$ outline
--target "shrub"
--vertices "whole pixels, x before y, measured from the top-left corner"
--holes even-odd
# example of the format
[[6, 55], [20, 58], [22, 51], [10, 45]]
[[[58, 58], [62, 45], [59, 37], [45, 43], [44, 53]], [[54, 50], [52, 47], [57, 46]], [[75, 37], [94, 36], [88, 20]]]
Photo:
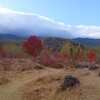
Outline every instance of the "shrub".
[[92, 63], [93, 59], [94, 61], [96, 56], [95, 52], [89, 51], [88, 50], [87, 55], [88, 58]]
[[0, 58], [6, 58], [8, 56], [7, 52], [3, 49], [1, 49], [0, 52]]
[[46, 52], [43, 53], [42, 58], [40, 61], [40, 64], [47, 67], [59, 68], [63, 68], [64, 66], [64, 64], [67, 58], [68, 57], [64, 55], [64, 56], [59, 53], [55, 53], [49, 54], [50, 53], [46, 51]]
[[45, 69], [43, 67], [38, 65], [39, 66], [35, 66], [35, 69], [39, 70], [40, 69]]

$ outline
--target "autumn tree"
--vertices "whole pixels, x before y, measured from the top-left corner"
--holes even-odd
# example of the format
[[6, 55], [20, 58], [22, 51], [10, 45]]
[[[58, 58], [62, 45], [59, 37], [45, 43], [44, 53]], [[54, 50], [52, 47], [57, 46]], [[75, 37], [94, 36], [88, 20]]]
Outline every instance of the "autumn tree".
[[88, 51], [86, 55], [87, 55], [87, 57], [92, 64], [93, 59], [94, 61], [96, 56], [95, 52], [91, 51]]
[[29, 55], [25, 53], [24, 54], [22, 47], [23, 46], [17, 46], [13, 44], [7, 44], [9, 45], [4, 45], [3, 47], [6, 52], [8, 53], [8, 57], [12, 57], [13, 58], [18, 57], [16, 58], [21, 57], [27, 57]]
[[7, 57], [7, 53], [4, 49], [3, 46], [0, 45], [0, 58], [4, 58]]
[[79, 45], [73, 48], [75, 49], [73, 51], [74, 57], [79, 58], [85, 58], [85, 50], [86, 52], [85, 48], [82, 48], [81, 45]]
[[42, 42], [38, 37], [34, 36], [30, 36], [23, 44], [23, 48], [24, 52], [25, 52], [34, 57], [37, 57], [39, 54], [40, 56], [40, 54], [42, 50]]
[[70, 43], [66, 43], [62, 48], [60, 52], [64, 55], [68, 55], [68, 57], [71, 57], [73, 54], [73, 47]]

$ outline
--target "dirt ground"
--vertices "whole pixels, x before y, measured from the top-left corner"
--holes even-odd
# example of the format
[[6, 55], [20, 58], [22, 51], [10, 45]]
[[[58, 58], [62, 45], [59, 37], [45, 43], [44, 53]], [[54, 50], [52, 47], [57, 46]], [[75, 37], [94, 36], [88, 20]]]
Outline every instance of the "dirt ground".
[[[26, 70], [21, 72], [14, 72], [10, 71], [4, 72], [0, 72], [0, 75], [7, 78], [10, 81], [6, 84], [0, 85], [0, 100], [100, 100], [100, 76], [98, 76], [99, 70], [93, 71], [89, 71], [89, 69], [88, 68], [80, 69], [74, 69], [70, 68], [70, 69], [65, 68], [61, 69], [46, 68], [44, 69], [38, 70], [34, 69], [30, 70]], [[80, 85], [76, 86], [72, 88], [67, 89], [67, 90], [62, 92], [60, 89], [60, 87], [63, 82], [64, 78], [67, 75], [72, 75], [76, 77], [80, 80]]]

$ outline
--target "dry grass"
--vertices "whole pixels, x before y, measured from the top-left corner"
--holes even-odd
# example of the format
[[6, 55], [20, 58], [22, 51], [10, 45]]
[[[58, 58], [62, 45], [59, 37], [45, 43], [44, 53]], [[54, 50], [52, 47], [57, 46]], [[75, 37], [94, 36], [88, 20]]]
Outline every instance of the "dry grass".
[[[0, 61], [0, 76], [3, 78], [0, 78], [0, 84], [5, 84], [4, 86], [0, 85], [0, 98], [2, 98], [2, 100], [42, 100], [100, 100], [100, 76], [98, 76], [99, 70], [91, 71], [90, 72], [88, 68], [80, 69], [71, 68], [67, 66], [65, 68], [61, 69], [45, 68], [40, 70], [34, 69], [37, 64], [33, 63], [31, 59], [7, 59], [3, 61]], [[66, 91], [62, 92], [60, 88], [61, 84], [63, 83], [64, 77], [64, 76], [68, 75], [72, 75], [78, 78], [80, 81], [81, 82], [79, 86], [76, 86], [72, 88], [68, 88]], [[7, 64], [4, 63], [9, 63]], [[22, 95], [22, 99], [21, 97]], [[5, 66], [6, 65], [8, 66]]]
[[[63, 71], [58, 74], [60, 75], [51, 75], [40, 78], [37, 80], [32, 81], [32, 82], [27, 84], [23, 90], [23, 99], [26, 100], [100, 100], [100, 79], [97, 75], [97, 71], [91, 72], [86, 69], [81, 69], [83, 70], [77, 69], [79, 70], [70, 71], [72, 70], [66, 70], [68, 71], [60, 70]], [[76, 86], [72, 88], [70, 88], [67, 90], [63, 92], [60, 89], [60, 87], [63, 81], [63, 79], [65, 75], [69, 75], [70, 74], [76, 76], [80, 81], [81, 82], [80, 86]]]
[[3, 77], [1, 77], [0, 80], [0, 85], [3, 85], [8, 83], [9, 81], [7, 78]]
[[37, 65], [31, 60], [33, 59], [2, 59], [4, 60], [0, 60], [0, 71], [23, 71], [30, 70], [35, 69], [33, 68]]

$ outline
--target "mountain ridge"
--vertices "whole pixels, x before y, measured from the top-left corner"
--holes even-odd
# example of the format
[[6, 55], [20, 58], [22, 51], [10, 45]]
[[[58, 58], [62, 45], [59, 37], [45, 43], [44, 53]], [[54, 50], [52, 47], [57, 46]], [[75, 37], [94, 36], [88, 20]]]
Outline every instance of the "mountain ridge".
[[[69, 40], [73, 40], [85, 45], [92, 46], [100, 46], [100, 39], [88, 38], [83, 38], [80, 37], [72, 39]], [[27, 39], [29, 37], [27, 36], [21, 36], [13, 34], [8, 34], [10, 33], [6, 34], [0, 33], [0, 39]], [[42, 35], [44, 36], [42, 36], [41, 35], [36, 37], [43, 38], [51, 37], [52, 36], [48, 36]], [[53, 37], [56, 38], [61, 38], [63, 37]], [[64, 39], [68, 39], [70, 38], [62, 38]]]
[[100, 39], [88, 38], [83, 38], [80, 37], [72, 39], [76, 41], [77, 41], [85, 45], [92, 46], [100, 46]]
[[17, 35], [11, 34], [0, 34], [0, 39], [25, 39], [27, 37], [22, 37]]

